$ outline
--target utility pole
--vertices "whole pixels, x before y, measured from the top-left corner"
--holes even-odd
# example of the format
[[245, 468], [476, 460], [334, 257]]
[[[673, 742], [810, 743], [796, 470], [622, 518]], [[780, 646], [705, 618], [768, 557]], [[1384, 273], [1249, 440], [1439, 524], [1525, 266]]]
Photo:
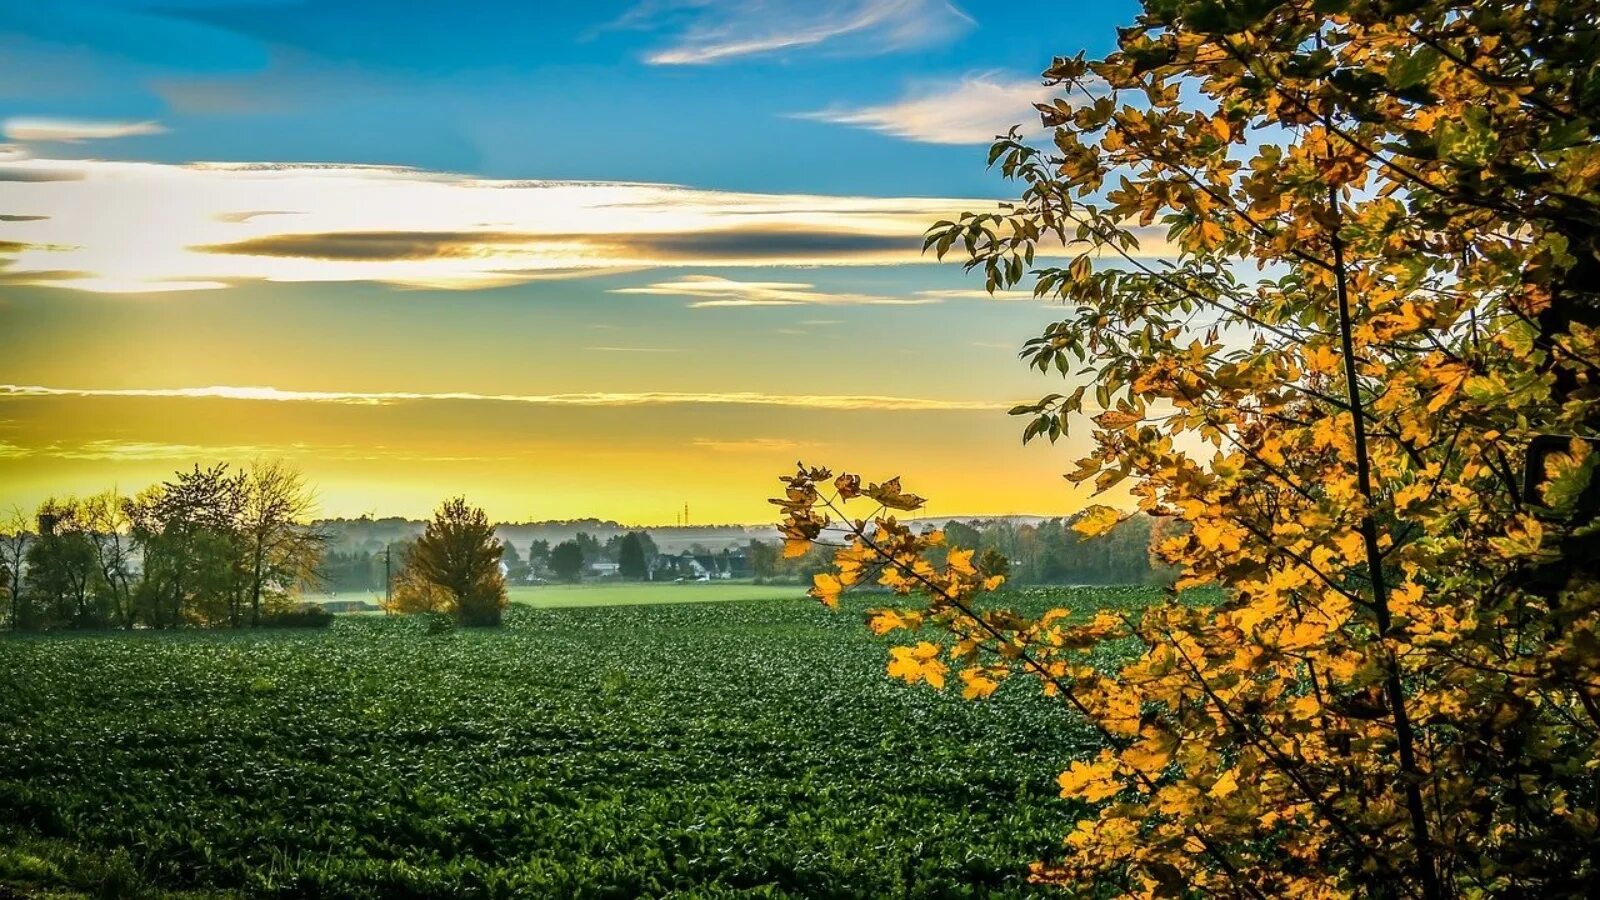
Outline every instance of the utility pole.
[[391, 574], [391, 557], [392, 545], [386, 541], [385, 548], [385, 606], [387, 607], [391, 601], [391, 587], [392, 583]]

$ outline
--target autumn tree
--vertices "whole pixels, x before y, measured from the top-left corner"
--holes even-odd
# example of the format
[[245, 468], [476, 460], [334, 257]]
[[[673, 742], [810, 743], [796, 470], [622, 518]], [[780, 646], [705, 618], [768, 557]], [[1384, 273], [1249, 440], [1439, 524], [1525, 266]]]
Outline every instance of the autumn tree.
[[424, 532], [406, 553], [404, 572], [396, 593], [410, 590], [407, 579], [418, 579], [422, 591], [441, 591], [448, 597], [449, 609], [460, 624], [472, 626], [498, 625], [508, 600], [501, 567], [502, 550], [484, 511], [467, 503], [461, 496], [444, 501], [427, 525]]
[[[1104, 60], [1057, 59], [1044, 76], [1059, 97], [1039, 106], [1051, 145], [1039, 150], [1012, 136], [996, 142], [990, 160], [1021, 187], [1015, 202], [933, 227], [929, 248], [959, 254], [996, 290], [1022, 286], [1067, 304], [1064, 316], [1023, 348], [1029, 365], [1066, 378], [1065, 387], [1021, 408], [1028, 437], [1086, 433], [1089, 449], [1067, 476], [1169, 520], [1157, 556], [1180, 571], [1179, 586], [1220, 585], [1225, 600], [1207, 605], [1175, 596], [1140, 615], [1061, 609], [1033, 619], [973, 602], [1000, 583], [937, 532], [917, 532], [894, 516], [922, 505], [899, 486], [805, 467], [785, 479], [785, 552], [802, 555], [818, 541], [843, 545], [812, 591], [831, 604], [846, 587], [870, 581], [925, 601], [874, 612], [873, 630], [925, 632], [920, 642], [891, 651], [891, 675], [988, 697], [1005, 678], [1025, 674], [1098, 732], [1104, 749], [1062, 772], [1062, 794], [1091, 804], [1058, 858], [1035, 867], [1037, 881], [1145, 896], [1345, 897], [1586, 896], [1600, 873], [1600, 589], [1595, 474], [1600, 413], [1600, 142], [1600, 8], [1591, 0], [1151, 0]], [[1074, 524], [1086, 536], [1113, 529], [1127, 513], [1096, 505]], [[1118, 671], [1107, 672], [1087, 651], [1111, 641], [1135, 648]]]
[[307, 522], [315, 508], [314, 498], [301, 473], [280, 461], [257, 462], [244, 473], [240, 485], [240, 500], [237, 523], [245, 588], [248, 598], [251, 627], [261, 626], [263, 599], [284, 599], [301, 584], [317, 580], [326, 537]]
[[550, 551], [549, 564], [552, 573], [562, 580], [572, 582], [580, 580], [586, 561], [583, 549], [577, 541], [565, 541], [558, 544]]

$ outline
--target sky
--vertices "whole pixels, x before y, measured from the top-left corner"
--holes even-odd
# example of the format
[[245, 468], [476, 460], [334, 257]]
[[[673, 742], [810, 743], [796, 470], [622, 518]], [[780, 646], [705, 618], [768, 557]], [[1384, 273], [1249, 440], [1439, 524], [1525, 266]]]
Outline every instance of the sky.
[[983, 166], [988, 141], [1015, 123], [1037, 137], [1038, 74], [1055, 55], [1104, 53], [1136, 10], [1132, 0], [984, 3], [973, 0], [624, 0], [588, 3], [384, 0], [65, 0], [0, 4], [0, 507], [111, 488], [132, 492], [197, 463], [285, 458], [315, 483], [323, 515], [424, 515], [444, 497], [462, 493], [500, 520], [602, 517], [635, 524], [674, 524], [686, 503], [693, 523], [769, 521], [778, 477], [798, 461], [904, 480], [937, 515], [1068, 514], [1088, 499], [1061, 479], [1075, 444], [1023, 446], [1009, 407], [1064, 387], [1017, 362], [1017, 350], [1062, 311], [1024, 295], [985, 297], [980, 277], [920, 254], [921, 234], [934, 220], [991, 208], [1014, 190]]

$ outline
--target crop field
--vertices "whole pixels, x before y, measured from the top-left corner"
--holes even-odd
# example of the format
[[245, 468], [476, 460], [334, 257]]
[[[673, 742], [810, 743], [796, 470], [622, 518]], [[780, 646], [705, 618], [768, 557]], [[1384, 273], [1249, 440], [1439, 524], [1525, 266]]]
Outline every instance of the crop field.
[[[794, 585], [761, 585], [726, 582], [619, 582], [605, 583], [559, 584], [534, 586], [517, 585], [507, 588], [511, 604], [545, 608], [558, 608], [670, 603], [689, 603], [781, 599], [793, 599], [803, 594], [805, 588]], [[309, 600], [359, 600], [377, 603], [382, 599], [381, 593], [363, 592], [343, 592], [331, 595], [311, 595]]]
[[[422, 618], [348, 617], [321, 631], [6, 637], [0, 647], [0, 897], [47, 892], [117, 896], [148, 894], [365, 897], [906, 896], [1023, 896], [1027, 862], [1054, 853], [1080, 810], [1058, 797], [1054, 778], [1070, 760], [1095, 751], [1096, 737], [1023, 680], [1006, 684], [991, 701], [973, 703], [885, 678], [886, 645], [861, 626], [862, 599], [833, 614], [806, 600], [513, 609], [501, 630], [431, 632]], [[1008, 600], [1024, 608], [1138, 606], [1154, 595], [1144, 588], [1026, 589]]]

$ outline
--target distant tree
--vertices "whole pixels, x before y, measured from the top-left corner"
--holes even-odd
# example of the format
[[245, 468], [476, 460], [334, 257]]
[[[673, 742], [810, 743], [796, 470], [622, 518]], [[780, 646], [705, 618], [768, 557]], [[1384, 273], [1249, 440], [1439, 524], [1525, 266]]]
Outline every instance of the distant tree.
[[225, 463], [202, 469], [198, 464], [189, 472], [178, 472], [174, 479], [141, 492], [128, 507], [133, 534], [144, 555], [145, 587], [140, 596], [150, 607], [142, 611], [153, 626], [176, 627], [187, 623], [210, 624], [224, 621], [239, 626], [245, 582], [240, 561], [240, 541], [237, 529], [244, 500], [244, 478], [229, 472]]
[[133, 527], [130, 512], [131, 501], [113, 489], [85, 499], [79, 503], [79, 512], [92, 548], [98, 572], [98, 587], [105, 597], [111, 619], [124, 628], [133, 628], [135, 614], [134, 595], [138, 579], [135, 573]]
[[622, 578], [643, 579], [648, 575], [648, 563], [643, 543], [638, 532], [630, 532], [621, 539], [618, 553], [619, 573]]
[[747, 545], [746, 552], [750, 562], [751, 574], [755, 579], [762, 580], [773, 578], [779, 574], [779, 566], [780, 562], [779, 549], [776, 544], [755, 540], [750, 540]]
[[60, 499], [51, 498], [39, 506], [37, 517], [37, 536], [27, 550], [27, 577], [25, 589], [31, 598], [32, 621], [25, 622], [23, 627], [90, 627], [104, 623], [95, 602], [98, 570], [92, 542], [89, 538], [78, 501], [74, 498]]
[[566, 541], [557, 545], [551, 550], [549, 564], [553, 573], [562, 580], [574, 582], [580, 579], [585, 563], [584, 551], [577, 541]]
[[11, 630], [17, 630], [25, 616], [26, 599], [23, 590], [23, 576], [31, 529], [26, 515], [20, 508], [13, 506], [0, 521], [0, 592], [7, 604], [7, 619]]
[[991, 547], [980, 552], [976, 560], [976, 565], [979, 571], [987, 577], [998, 576], [1009, 576], [1011, 569], [1011, 563], [1008, 557], [995, 548]]
[[299, 472], [278, 461], [256, 463], [241, 479], [238, 526], [250, 609], [250, 623], [253, 628], [261, 625], [263, 598], [283, 598], [303, 583], [316, 579], [327, 536], [306, 523], [314, 508], [314, 497]]
[[605, 558], [603, 547], [595, 537], [585, 532], [578, 532], [573, 540], [579, 548], [583, 559], [586, 563], [598, 561]]
[[463, 497], [455, 497], [443, 503], [407, 555], [406, 578], [414, 577], [449, 593], [452, 612], [461, 625], [499, 625], [507, 600], [505, 582], [500, 570], [502, 549], [483, 510], [469, 505]]

